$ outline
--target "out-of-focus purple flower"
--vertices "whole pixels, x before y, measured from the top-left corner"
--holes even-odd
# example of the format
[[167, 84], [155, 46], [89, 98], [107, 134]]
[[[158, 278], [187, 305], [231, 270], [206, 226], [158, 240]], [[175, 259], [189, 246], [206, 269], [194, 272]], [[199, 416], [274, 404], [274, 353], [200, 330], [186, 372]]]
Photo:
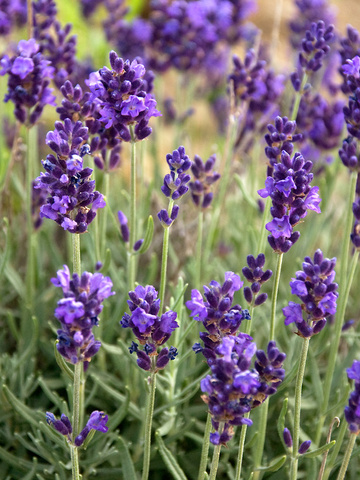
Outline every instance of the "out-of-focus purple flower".
[[204, 209], [208, 208], [212, 202], [213, 194], [211, 190], [212, 185], [220, 178], [220, 174], [213, 171], [213, 169], [216, 159], [215, 155], [210, 156], [206, 162], [203, 162], [199, 156], [195, 155], [194, 160], [191, 165], [191, 169], [193, 176], [193, 180], [189, 184], [192, 199], [195, 205]]
[[176, 320], [178, 314], [170, 310], [159, 316], [160, 304], [158, 293], [153, 286], [149, 285], [145, 287], [138, 285], [134, 291], [130, 291], [128, 303], [131, 314], [125, 313], [120, 323], [123, 328], [131, 328], [134, 334], [144, 349], [140, 350], [137, 343], [133, 342], [129, 349], [130, 353], [136, 353], [138, 366], [144, 370], [156, 372], [164, 368], [170, 360], [174, 360], [177, 355], [177, 350], [173, 346], [169, 349], [165, 347], [158, 351], [171, 336], [173, 331], [179, 326]]
[[349, 379], [354, 381], [354, 389], [351, 393], [349, 399], [348, 406], [346, 406], [344, 410], [345, 418], [349, 425], [350, 432], [358, 435], [360, 432], [360, 363], [358, 360], [354, 360], [352, 366], [346, 370]]
[[56, 278], [52, 278], [52, 283], [57, 287], [62, 287], [64, 298], [58, 301], [58, 306], [55, 311], [55, 317], [61, 322], [61, 329], [57, 330], [58, 336], [57, 351], [69, 362], [75, 364], [80, 361], [84, 362], [85, 369], [92, 358], [97, 352], [102, 344], [98, 341], [96, 341], [91, 329], [99, 323], [98, 316], [102, 310], [102, 301], [115, 293], [112, 290], [112, 283], [109, 277], [105, 277], [100, 273], [92, 274], [88, 272], [84, 272], [80, 278], [76, 273], [71, 277], [68, 267], [64, 265], [63, 270], [58, 270]]
[[39, 50], [39, 46], [33, 38], [26, 41], [22, 40], [18, 43], [16, 55], [11, 58], [4, 56], [1, 61], [1, 68], [0, 75], [8, 74], [8, 90], [4, 98], [4, 102], [12, 101], [15, 105], [14, 113], [17, 120], [30, 126], [36, 123], [40, 117], [44, 108], [47, 104], [55, 106], [55, 97], [52, 93], [52, 89], [48, 87], [49, 84], [54, 75], [54, 69]]
[[288, 306], [283, 308], [283, 313], [285, 317], [285, 326], [294, 322], [297, 328], [297, 335], [304, 337], [310, 337], [320, 332], [325, 325], [328, 317], [335, 314], [336, 310], [336, 303], [338, 295], [336, 291], [338, 286], [334, 281], [335, 273], [334, 269], [336, 262], [336, 258], [330, 259], [325, 258], [320, 250], [316, 250], [313, 261], [310, 257], [305, 257], [303, 264], [303, 270], [296, 273], [296, 279], [292, 279], [290, 283], [292, 293], [298, 296], [302, 303], [289, 302]]
[[[270, 395], [274, 394], [284, 378], [285, 372], [282, 367], [286, 355], [278, 351], [275, 342], [270, 342], [267, 350], [268, 356], [262, 351], [256, 351], [256, 346], [249, 335], [241, 333], [237, 336], [229, 335], [224, 337], [215, 350], [216, 355], [211, 365], [211, 374], [206, 376], [201, 382], [201, 389], [204, 393], [202, 399], [207, 405], [212, 418], [212, 423], [216, 433], [210, 434], [210, 441], [215, 444], [226, 444], [232, 437], [234, 433], [234, 426], [243, 424], [251, 425], [252, 421], [245, 418], [245, 414], [262, 403]], [[254, 369], [252, 367], [252, 358], [256, 352], [257, 358]], [[220, 422], [224, 423], [223, 431], [219, 431]]]

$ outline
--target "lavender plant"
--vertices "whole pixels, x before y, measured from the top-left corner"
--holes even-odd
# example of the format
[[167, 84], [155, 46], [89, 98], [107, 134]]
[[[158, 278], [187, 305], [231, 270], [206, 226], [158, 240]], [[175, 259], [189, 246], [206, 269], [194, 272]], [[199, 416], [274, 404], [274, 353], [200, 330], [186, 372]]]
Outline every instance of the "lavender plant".
[[[281, 1], [260, 30], [246, 22], [256, 3], [248, 0], [126, 2], [119, 0], [68, 2], [45, 0], [9, 2], [0, 0], [0, 97], [7, 100], [0, 109], [0, 350], [1, 401], [0, 406], [0, 479], [58, 479], [125, 478], [228, 479], [313, 478], [327, 480], [357, 477], [359, 466], [355, 445], [359, 429], [358, 300], [355, 290], [360, 241], [359, 124], [360, 35], [355, 24], [346, 28], [328, 1], [296, 0], [290, 13], [290, 34], [280, 29]], [[295, 61], [283, 62], [282, 50], [291, 46]], [[296, 266], [307, 252], [316, 252], [296, 271]], [[259, 15], [266, 13], [259, 0]], [[335, 259], [339, 286], [335, 283]]]

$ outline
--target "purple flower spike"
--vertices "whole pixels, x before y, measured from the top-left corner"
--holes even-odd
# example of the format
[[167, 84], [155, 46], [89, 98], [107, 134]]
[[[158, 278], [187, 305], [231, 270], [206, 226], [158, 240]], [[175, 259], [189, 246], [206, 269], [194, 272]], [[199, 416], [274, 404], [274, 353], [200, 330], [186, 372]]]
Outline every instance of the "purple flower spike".
[[55, 316], [60, 322], [62, 328], [57, 331], [58, 335], [57, 351], [69, 362], [75, 364], [80, 361], [84, 362], [85, 369], [92, 358], [100, 348], [101, 343], [96, 341], [91, 329], [99, 323], [98, 316], [101, 312], [103, 307], [102, 304], [103, 300], [114, 294], [111, 280], [99, 273], [92, 274], [88, 272], [84, 272], [80, 278], [76, 273], [71, 278], [68, 267], [64, 264], [64, 269], [57, 272], [57, 278], [52, 278], [52, 283], [63, 290], [64, 298], [58, 301], [58, 305], [55, 311]]
[[206, 162], [203, 162], [200, 157], [196, 155], [192, 163], [191, 168], [193, 178], [189, 185], [191, 192], [192, 199], [195, 205], [204, 209], [208, 208], [212, 201], [213, 195], [210, 190], [213, 184], [220, 178], [220, 174], [213, 171], [214, 164], [216, 159], [215, 155], [211, 156]]
[[320, 332], [324, 327], [328, 317], [335, 314], [336, 310], [336, 303], [338, 295], [336, 291], [338, 286], [334, 281], [335, 273], [334, 268], [336, 263], [336, 259], [326, 259], [320, 250], [316, 250], [313, 261], [310, 257], [305, 257], [303, 264], [303, 271], [296, 272], [296, 279], [292, 279], [290, 283], [292, 294], [297, 295], [302, 303], [289, 302], [288, 306], [283, 308], [283, 313], [285, 317], [285, 326], [294, 322], [298, 329], [297, 334], [304, 337], [310, 337]]

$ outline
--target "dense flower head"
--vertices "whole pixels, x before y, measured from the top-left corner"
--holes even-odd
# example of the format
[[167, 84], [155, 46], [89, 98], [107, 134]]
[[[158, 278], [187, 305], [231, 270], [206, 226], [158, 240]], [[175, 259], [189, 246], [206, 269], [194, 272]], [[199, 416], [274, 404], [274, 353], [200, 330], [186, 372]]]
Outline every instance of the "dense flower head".
[[336, 263], [336, 258], [329, 259], [324, 257], [321, 250], [316, 250], [313, 261], [310, 257], [305, 257], [303, 264], [303, 270], [296, 273], [296, 277], [290, 283], [292, 294], [297, 295], [302, 303], [289, 302], [288, 306], [282, 309], [285, 319], [285, 326], [294, 322], [298, 330], [296, 334], [303, 337], [310, 337], [320, 332], [324, 327], [328, 318], [336, 313], [337, 299], [338, 295], [337, 291], [338, 285], [334, 282], [335, 274], [334, 268]]
[[300, 48], [304, 37], [307, 31], [311, 29], [312, 24], [321, 20], [327, 25], [334, 23], [335, 17], [335, 12], [333, 8], [329, 3], [328, 0], [295, 0], [295, 4], [297, 8], [293, 18], [289, 23], [291, 33], [289, 37], [292, 46], [295, 50]]
[[75, 272], [71, 277], [69, 269], [65, 264], [63, 270], [59, 270], [56, 277], [51, 280], [54, 285], [62, 288], [64, 296], [58, 303], [54, 314], [61, 324], [61, 329], [57, 330], [58, 336], [57, 350], [70, 363], [75, 364], [80, 361], [84, 362], [84, 367], [87, 367], [88, 363], [97, 352], [102, 344], [98, 341], [96, 341], [92, 332], [92, 328], [98, 325], [99, 321], [98, 316], [101, 312], [103, 308], [102, 304], [103, 300], [114, 294], [112, 291], [112, 282], [109, 277], [105, 277], [100, 273], [94, 273], [84, 272], [80, 277]]
[[7, 54], [3, 56], [0, 62], [0, 75], [8, 74], [8, 90], [4, 98], [4, 102], [12, 101], [15, 105], [14, 113], [17, 120], [30, 126], [36, 123], [40, 117], [44, 108], [47, 104], [55, 106], [55, 97], [52, 93], [53, 89], [49, 88], [49, 84], [54, 75], [54, 69], [40, 51], [40, 47], [33, 38], [26, 40], [21, 40], [18, 44], [16, 54], [10, 59]]
[[349, 399], [348, 406], [346, 406], [344, 410], [345, 418], [349, 425], [349, 429], [351, 433], [358, 435], [360, 432], [360, 361], [354, 360], [352, 366], [346, 370], [349, 379], [354, 381], [354, 389], [351, 393]]
[[[138, 358], [137, 361], [139, 367], [147, 371], [152, 371], [156, 372], [166, 366], [169, 361], [174, 359], [177, 355], [177, 350], [173, 347], [168, 348], [163, 346], [169, 339], [175, 329], [179, 327], [177, 320], [177, 313], [173, 311], [169, 310], [164, 313], [160, 316], [160, 300], [158, 297], [158, 293], [153, 286], [149, 285], [145, 286], [138, 285], [135, 290], [129, 292], [130, 300], [127, 301], [131, 314], [125, 313], [120, 323], [123, 328], [131, 328], [138, 341], [143, 348], [139, 350], [139, 345], [134, 341], [129, 349], [130, 353], [136, 353]], [[158, 352], [158, 347], [164, 347]]]
[[[282, 366], [286, 356], [277, 349], [275, 342], [270, 342], [268, 349], [268, 356], [262, 351], [256, 352], [256, 344], [252, 341], [252, 337], [241, 332], [238, 336], [231, 335], [224, 337], [215, 350], [217, 355], [210, 367], [212, 373], [206, 376], [201, 382], [201, 390], [205, 393], [202, 397], [203, 401], [207, 404], [212, 418], [212, 424], [215, 430], [210, 436], [210, 441], [215, 444], [226, 444], [232, 437], [234, 433], [234, 426], [243, 424], [251, 425], [253, 421], [244, 417], [246, 413], [262, 403], [270, 395], [276, 393], [276, 387], [283, 381], [285, 373]], [[254, 353], [258, 357], [254, 368], [252, 364]], [[224, 422], [223, 430], [219, 431], [220, 422]]]
[[85, 143], [88, 138], [88, 129], [80, 121], [74, 122], [67, 118], [64, 122], [56, 121], [55, 130], [47, 133], [46, 142], [56, 155], [50, 153], [42, 163], [46, 173], [41, 172], [40, 176], [36, 179], [37, 183], [36, 187], [48, 193], [47, 201], [40, 209], [40, 215], [53, 220], [71, 233], [83, 233], [87, 231], [87, 227], [95, 218], [97, 209], [106, 206], [102, 195], [95, 188], [95, 182], [91, 179], [92, 169], [83, 166], [83, 157], [89, 153], [89, 145]]
[[189, 184], [192, 199], [195, 205], [204, 209], [209, 207], [213, 198], [213, 194], [211, 191], [211, 186], [220, 178], [220, 174], [213, 171], [213, 169], [216, 159], [215, 155], [210, 156], [208, 160], [204, 163], [198, 155], [195, 155], [194, 160], [191, 165], [191, 170], [193, 177], [192, 181]]
[[[83, 444], [91, 430], [96, 430], [105, 433], [109, 430], [106, 424], [108, 420], [108, 415], [101, 411], [95, 411], [92, 412], [86, 425], [80, 433], [74, 440], [74, 446], [79, 447]], [[68, 417], [64, 414], [61, 415], [61, 419], [57, 420], [55, 416], [50, 412], [46, 412], [46, 420], [48, 424], [53, 426], [58, 432], [66, 437], [68, 442], [72, 444], [72, 437], [71, 439], [72, 430], [72, 426], [70, 421]]]
[[345, 166], [351, 171], [360, 171], [360, 165], [358, 156], [357, 151], [357, 141], [353, 137], [349, 136], [343, 142], [342, 147], [339, 151], [340, 158]]
[[309, 185], [313, 178], [311, 171], [312, 167], [312, 162], [306, 161], [300, 153], [296, 152], [293, 158], [284, 150], [281, 155], [281, 161], [275, 164], [273, 168], [272, 176], [268, 176], [265, 182], [265, 188], [258, 191], [259, 195], [263, 198], [270, 196], [272, 202], [272, 206], [270, 210], [273, 220], [266, 224], [266, 228], [271, 234], [268, 238], [269, 244], [275, 251], [284, 253], [287, 252], [299, 237], [298, 233], [292, 230], [307, 214], [307, 210], [312, 210], [317, 213], [321, 213], [319, 206], [321, 199], [318, 194], [319, 188]]
[[241, 324], [244, 319], [250, 319], [248, 310], [241, 308], [239, 304], [232, 305], [233, 301], [234, 293], [242, 287], [243, 283], [238, 275], [229, 271], [225, 273], [225, 280], [223, 284], [213, 281], [210, 282], [209, 287], [204, 285], [204, 298], [198, 290], [193, 289], [191, 293], [191, 300], [186, 302], [187, 308], [191, 311], [190, 315], [196, 320], [202, 322], [207, 331], [199, 334], [204, 344], [204, 348], [196, 343], [193, 348], [196, 352], [202, 352], [210, 366], [216, 357], [215, 350], [220, 344], [224, 336], [236, 334]]
[[[347, 29], [347, 35], [340, 39], [340, 43], [341, 47], [339, 51], [341, 58], [341, 65], [346, 64], [347, 60], [351, 60], [355, 57], [360, 55], [360, 34], [355, 28], [348, 24]], [[346, 94], [350, 94], [351, 89], [348, 85], [346, 80], [346, 76], [343, 71], [342, 67], [340, 66], [339, 71], [343, 78], [343, 82], [341, 86], [341, 90]]]
[[265, 148], [265, 154], [269, 160], [268, 171], [268, 176], [271, 176], [273, 171], [273, 166], [280, 161], [282, 152], [285, 151], [290, 155], [293, 153], [294, 147], [293, 143], [302, 140], [302, 135], [298, 133], [295, 133], [297, 125], [295, 121], [292, 121], [285, 117], [276, 116], [274, 124], [268, 124], [267, 127], [269, 133], [265, 134], [264, 138], [267, 144]]
[[244, 36], [243, 22], [254, 8], [255, 2], [251, 0], [194, 0], [190, 1], [178, 0], [171, 2], [167, 0], [158, 0], [150, 2], [146, 18], [136, 17], [131, 23], [124, 19], [125, 10], [122, 3], [115, 8], [108, 4], [109, 18], [104, 25], [109, 40], [115, 43], [121, 52], [132, 58], [139, 56], [143, 58], [146, 64], [158, 71], [164, 71], [171, 67], [184, 71], [206, 71], [207, 76], [217, 76], [217, 72], [226, 62], [221, 61], [227, 51], [227, 45], [235, 43]]
[[[341, 141], [344, 124], [344, 113], [343, 115], [344, 102], [341, 100], [330, 101], [324, 98], [321, 94], [308, 91], [302, 96], [297, 117], [297, 126], [301, 131], [303, 136], [303, 140], [309, 142], [321, 151], [328, 151], [338, 147]], [[305, 149], [302, 145], [302, 151]]]
[[348, 131], [350, 135], [360, 140], [360, 104], [359, 100], [360, 96], [360, 56], [355, 56], [354, 58], [346, 60], [346, 63], [342, 67], [342, 72], [344, 75], [347, 89], [350, 94], [347, 106], [344, 107], [343, 111]]
[[[111, 70], [105, 66], [97, 72], [91, 73], [88, 83], [91, 93], [90, 101], [96, 102], [100, 116], [100, 121], [106, 129], [113, 127], [116, 131], [118, 136], [124, 141], [141, 140], [150, 135], [152, 130], [148, 124], [150, 118], [162, 115], [156, 108], [157, 103], [154, 97], [144, 89], [145, 85], [144, 78], [146, 71], [145, 67], [135, 59], [131, 62], [128, 60], [124, 60], [117, 55], [115, 51], [111, 51], [109, 56], [110, 60]], [[134, 132], [135, 138], [132, 140], [129, 127], [134, 126]]]
[[270, 279], [272, 275], [272, 271], [270, 270], [262, 271], [265, 263], [265, 255], [261, 253], [255, 258], [254, 256], [250, 255], [247, 256], [247, 265], [249, 266], [243, 268], [242, 272], [247, 281], [251, 282], [251, 286], [244, 287], [244, 296], [246, 301], [250, 304], [254, 303], [254, 306], [258, 306], [265, 302], [268, 297], [266, 293], [260, 293], [261, 286]]
[[21, 27], [25, 25], [27, 20], [27, 0], [10, 1], [12, 0], [0, 0], [0, 36], [4, 36], [9, 35], [14, 27]]

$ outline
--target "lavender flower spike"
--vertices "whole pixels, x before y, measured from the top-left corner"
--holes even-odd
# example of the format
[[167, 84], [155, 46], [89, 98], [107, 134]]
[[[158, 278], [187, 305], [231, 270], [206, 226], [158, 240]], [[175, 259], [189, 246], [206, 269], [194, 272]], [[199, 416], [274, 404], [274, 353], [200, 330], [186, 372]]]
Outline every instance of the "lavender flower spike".
[[347, 369], [347, 374], [349, 379], [354, 381], [354, 389], [350, 395], [348, 404], [345, 408], [344, 412], [346, 421], [348, 422], [350, 432], [358, 435], [360, 432], [360, 361], [356, 360], [355, 359], [351, 367]]

